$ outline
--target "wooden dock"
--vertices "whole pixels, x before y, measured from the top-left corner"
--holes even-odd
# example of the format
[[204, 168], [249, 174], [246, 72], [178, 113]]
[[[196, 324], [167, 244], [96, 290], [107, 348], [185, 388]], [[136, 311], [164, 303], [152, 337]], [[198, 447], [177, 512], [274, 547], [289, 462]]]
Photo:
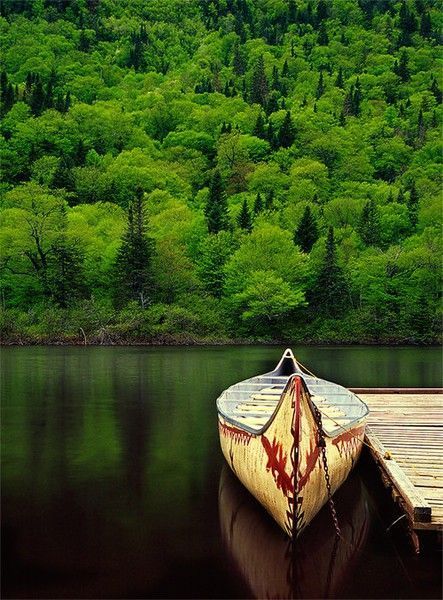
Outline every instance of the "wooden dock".
[[398, 502], [407, 518], [415, 549], [419, 553], [419, 539], [417, 532], [421, 530], [443, 530], [443, 397], [441, 388], [427, 389], [360, 389], [352, 389], [368, 404], [370, 411], [366, 439], [375, 460], [381, 471], [384, 483], [391, 489], [394, 499]]

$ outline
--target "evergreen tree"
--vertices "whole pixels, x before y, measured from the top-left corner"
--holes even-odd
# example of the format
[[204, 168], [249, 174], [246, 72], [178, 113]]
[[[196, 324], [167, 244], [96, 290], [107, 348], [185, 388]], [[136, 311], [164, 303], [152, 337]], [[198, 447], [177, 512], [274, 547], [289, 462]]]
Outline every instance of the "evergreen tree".
[[272, 121], [269, 121], [268, 127], [267, 130], [267, 139], [272, 149], [276, 149], [278, 146], [278, 141], [276, 133], [275, 133]]
[[340, 66], [335, 83], [335, 86], [342, 89], [344, 88], [344, 84], [343, 71], [342, 67]]
[[198, 260], [197, 271], [204, 287], [206, 291], [216, 298], [221, 298], [223, 294], [223, 289], [226, 276], [225, 271], [225, 265], [231, 253], [232, 241], [230, 236], [227, 232], [223, 231], [217, 234], [208, 235], [203, 241], [200, 247], [200, 256]]
[[243, 55], [242, 50], [239, 44], [237, 43], [234, 48], [233, 63], [233, 68], [235, 74], [240, 76], [244, 74], [246, 70], [246, 62]]
[[87, 149], [82, 139], [80, 139], [77, 146], [74, 160], [76, 165], [79, 166], [83, 166], [85, 162], [87, 153]]
[[69, 90], [68, 90], [65, 97], [64, 102], [63, 108], [63, 112], [67, 113], [71, 105], [71, 95]]
[[205, 209], [205, 213], [209, 233], [217, 233], [222, 230], [228, 229], [229, 225], [228, 210], [227, 201], [220, 173], [217, 169], [213, 175], [209, 187], [209, 194], [207, 203]]
[[348, 295], [347, 290], [347, 285], [343, 271], [339, 265], [336, 253], [336, 244], [334, 238], [334, 231], [332, 227], [329, 227], [326, 243], [326, 253], [309, 296], [311, 305], [316, 314], [321, 313], [330, 317], [337, 317], [341, 315], [346, 307]]
[[352, 99], [352, 114], [357, 117], [360, 116], [361, 110], [360, 106], [363, 97], [359, 78], [358, 76], [355, 84], [354, 91]]
[[423, 108], [420, 108], [417, 120], [417, 144], [418, 146], [422, 146], [424, 144], [426, 135], [426, 128], [424, 120], [423, 112]]
[[269, 91], [268, 81], [265, 70], [263, 55], [260, 55], [257, 61], [252, 77], [252, 82], [250, 94], [250, 99], [251, 103], [258, 103], [264, 108], [266, 107]]
[[289, 68], [287, 59], [285, 59], [282, 70], [282, 77], [285, 78], [289, 77]]
[[68, 242], [64, 234], [51, 247], [48, 257], [46, 273], [46, 284], [54, 302], [62, 308], [66, 308], [74, 301], [84, 296], [86, 292], [86, 287], [83, 270], [84, 255], [77, 246], [74, 246]]
[[297, 7], [295, 1], [296, 0], [289, 0], [288, 5], [288, 23], [291, 24], [297, 23], [298, 18]]
[[44, 108], [45, 102], [45, 95], [42, 82], [39, 76], [32, 88], [32, 91], [30, 101], [30, 106], [32, 111], [35, 116], [39, 116]]
[[143, 189], [137, 188], [134, 199], [128, 207], [128, 216], [127, 229], [121, 240], [121, 245], [118, 251], [115, 265], [116, 275], [116, 302], [121, 305], [130, 300], [137, 300], [144, 309], [152, 298], [153, 288], [152, 263], [153, 251], [153, 242], [147, 235], [146, 230], [143, 199]]
[[404, 204], [405, 200], [404, 192], [403, 191], [401, 187], [398, 193], [397, 200], [398, 205], [399, 204]]
[[432, 33], [432, 28], [431, 19], [428, 11], [426, 11], [421, 15], [420, 26], [420, 35], [425, 38], [430, 38]]
[[265, 209], [269, 211], [274, 209], [274, 192], [272, 189], [268, 191], [265, 197]]
[[322, 22], [319, 28], [319, 31], [317, 39], [317, 43], [321, 46], [327, 46], [329, 43], [329, 38], [327, 32], [326, 27], [324, 22]]
[[317, 224], [316, 220], [309, 206], [306, 206], [300, 222], [294, 233], [294, 243], [300, 247], [304, 252], [309, 253], [319, 236]]
[[395, 74], [399, 76], [404, 83], [410, 79], [410, 74], [408, 64], [408, 56], [406, 50], [403, 50], [401, 54], [400, 53], [400, 58], [398, 62], [396, 60], [394, 63], [394, 67], [393, 69]]
[[368, 246], [378, 246], [380, 242], [380, 221], [379, 212], [374, 200], [372, 199], [366, 203], [363, 209], [358, 223], [357, 230], [364, 244]]
[[339, 118], [339, 123], [341, 127], [345, 127], [346, 123], [346, 120], [344, 111], [343, 109], [340, 113]]
[[280, 128], [279, 133], [278, 142], [279, 146], [285, 148], [289, 148], [294, 142], [295, 138], [295, 134], [290, 111], [287, 111], [283, 122]]
[[315, 96], [317, 100], [322, 96], [325, 90], [324, 79], [323, 75], [323, 71], [320, 71], [320, 73]]
[[238, 224], [240, 228], [245, 230], [249, 232], [252, 230], [252, 220], [251, 216], [246, 199], [244, 199], [243, 202], [241, 211], [238, 216]]
[[81, 29], [80, 33], [79, 42], [79, 50], [82, 52], [87, 52], [89, 49], [89, 40], [85, 33], [84, 29]]
[[268, 100], [266, 107], [266, 113], [269, 115], [279, 110], [279, 103], [278, 101], [279, 97], [279, 93], [273, 90], [270, 94]]
[[328, 18], [328, 5], [326, 1], [324, 0], [319, 0], [317, 7], [316, 14], [316, 21], [317, 25], [321, 24], [324, 20]]
[[253, 134], [258, 137], [262, 139], [266, 139], [265, 122], [263, 114], [261, 110], [260, 110], [254, 127]]
[[255, 199], [254, 206], [254, 214], [257, 215], [263, 210], [263, 203], [262, 198], [260, 192], [258, 192]]
[[411, 182], [409, 196], [407, 202], [408, 214], [409, 220], [413, 228], [415, 228], [418, 222], [419, 198], [418, 193], [416, 189], [415, 182]]
[[439, 87], [437, 81], [433, 75], [432, 77], [431, 83], [430, 87], [430, 90], [434, 96], [437, 103], [440, 104], [442, 103], [442, 92]]

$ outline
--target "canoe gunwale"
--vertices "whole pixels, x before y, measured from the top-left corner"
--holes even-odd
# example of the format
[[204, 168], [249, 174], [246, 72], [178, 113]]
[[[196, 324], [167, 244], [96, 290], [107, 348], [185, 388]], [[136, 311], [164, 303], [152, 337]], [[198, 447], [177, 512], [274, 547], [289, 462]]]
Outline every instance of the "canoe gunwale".
[[[324, 418], [329, 418], [335, 423], [336, 427], [331, 430], [324, 429], [325, 435], [329, 438], [333, 438], [353, 428], [355, 424], [365, 419], [369, 411], [366, 403], [357, 396], [343, 387], [343, 391], [356, 398], [363, 409], [362, 413], [354, 418], [347, 418], [344, 424], [338, 423], [344, 418], [337, 416], [336, 420], [323, 414], [321, 407], [316, 404], [312, 399], [313, 395], [305, 379], [305, 374], [298, 371], [290, 375], [282, 378], [286, 379], [286, 383], [281, 393], [273, 411], [264, 425], [260, 428], [254, 427], [242, 422], [234, 417], [220, 406], [221, 402], [225, 393], [233, 388], [237, 385], [247, 383], [257, 378], [251, 378], [241, 381], [222, 393], [217, 400], [217, 409], [219, 416], [229, 423], [244, 430], [246, 432], [258, 436], [263, 435], [272, 424], [277, 416], [284, 401], [285, 396], [289, 391], [291, 385], [295, 378], [299, 378], [307, 393], [308, 405], [314, 417], [317, 408]], [[274, 379], [280, 376], [273, 375], [277, 370], [256, 377]], [[343, 403], [337, 406], [356, 406], [355, 402], [349, 404]], [[248, 401], [239, 399], [231, 402], [239, 404]], [[327, 397], [331, 397], [338, 394], [330, 393]], [[324, 380], [325, 384], [336, 385]], [[256, 404], [260, 404], [261, 400], [259, 399]]]

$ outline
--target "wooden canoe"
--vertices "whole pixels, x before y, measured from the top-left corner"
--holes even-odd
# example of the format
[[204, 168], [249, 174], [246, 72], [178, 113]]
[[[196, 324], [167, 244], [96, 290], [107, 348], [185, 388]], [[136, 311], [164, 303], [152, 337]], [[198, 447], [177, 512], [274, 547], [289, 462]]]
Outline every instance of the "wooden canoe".
[[[367, 407], [355, 394], [340, 386], [309, 374], [297, 362], [292, 352], [288, 348], [274, 370], [233, 385], [222, 393], [217, 401], [220, 440], [223, 453], [233, 472], [290, 537], [295, 537], [307, 526], [329, 498], [321, 446], [323, 437], [328, 469], [331, 496], [347, 477], [359, 457], [364, 437]], [[321, 436], [319, 432], [318, 413], [321, 415]]]

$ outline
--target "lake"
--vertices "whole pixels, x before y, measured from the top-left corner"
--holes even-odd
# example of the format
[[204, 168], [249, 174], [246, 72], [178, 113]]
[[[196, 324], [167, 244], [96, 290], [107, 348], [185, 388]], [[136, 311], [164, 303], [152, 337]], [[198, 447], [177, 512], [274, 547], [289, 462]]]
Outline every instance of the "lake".
[[[335, 548], [326, 506], [301, 539], [296, 559], [289, 557], [285, 536], [223, 468], [223, 458], [219, 447], [215, 400], [221, 391], [234, 382], [273, 368], [285, 348], [264, 346], [235, 347], [40, 347], [2, 348], [2, 492], [3, 598], [212, 598], [293, 597], [388, 598], [440, 598], [439, 556], [432, 549], [417, 559], [397, 524], [387, 532], [392, 507], [367, 457], [339, 493], [337, 503], [346, 534], [343, 547]], [[441, 349], [429, 347], [293, 347], [295, 355], [315, 374], [350, 387], [423, 387], [442, 386]]]

